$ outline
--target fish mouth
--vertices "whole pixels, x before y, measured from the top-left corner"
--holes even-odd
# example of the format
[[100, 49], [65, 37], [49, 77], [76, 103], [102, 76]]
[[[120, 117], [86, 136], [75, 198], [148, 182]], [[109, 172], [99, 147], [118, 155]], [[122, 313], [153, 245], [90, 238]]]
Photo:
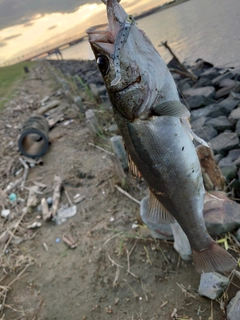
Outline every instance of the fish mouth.
[[109, 54], [112, 55], [114, 52], [114, 44], [118, 33], [121, 28], [123, 23], [127, 16], [127, 14], [120, 4], [119, 5], [120, 0], [101, 0], [106, 6], [108, 20], [108, 24], [103, 24], [97, 25], [86, 30], [86, 32], [88, 35], [90, 44], [94, 44], [94, 43], [98, 45]]

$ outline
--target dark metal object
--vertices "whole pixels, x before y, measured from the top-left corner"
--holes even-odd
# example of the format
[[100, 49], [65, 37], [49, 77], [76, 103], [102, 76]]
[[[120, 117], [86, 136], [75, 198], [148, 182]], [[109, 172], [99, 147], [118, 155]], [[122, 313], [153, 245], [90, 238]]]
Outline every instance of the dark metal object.
[[49, 145], [49, 136], [48, 138], [49, 130], [49, 126], [47, 121], [44, 116], [38, 114], [34, 114], [23, 124], [21, 133], [18, 142], [19, 151], [26, 157], [35, 158], [40, 157], [46, 153]]

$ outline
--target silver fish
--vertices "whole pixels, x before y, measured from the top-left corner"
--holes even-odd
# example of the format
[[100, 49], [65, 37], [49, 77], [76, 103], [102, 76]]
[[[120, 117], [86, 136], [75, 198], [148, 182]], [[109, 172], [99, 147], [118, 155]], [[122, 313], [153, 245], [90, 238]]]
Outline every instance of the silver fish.
[[[222, 248], [215, 243], [208, 233], [203, 218], [203, 209], [205, 193], [199, 161], [192, 139], [194, 138], [206, 145], [204, 141], [193, 134], [188, 121], [190, 114], [188, 110], [180, 101], [175, 83], [166, 65], [159, 54], [143, 31], [139, 29], [117, 0], [102, 1], [106, 4], [109, 25], [104, 31], [101, 26], [93, 27], [86, 31], [100, 71], [102, 75], [113, 107], [114, 115], [128, 152], [130, 160], [130, 167], [133, 173], [140, 172], [148, 184], [150, 192], [150, 197], [148, 219], [153, 223], [171, 223], [177, 220], [187, 236], [193, 253], [193, 261], [197, 272], [226, 271], [232, 270], [236, 265], [236, 260]], [[127, 24], [126, 34], [122, 31]]]

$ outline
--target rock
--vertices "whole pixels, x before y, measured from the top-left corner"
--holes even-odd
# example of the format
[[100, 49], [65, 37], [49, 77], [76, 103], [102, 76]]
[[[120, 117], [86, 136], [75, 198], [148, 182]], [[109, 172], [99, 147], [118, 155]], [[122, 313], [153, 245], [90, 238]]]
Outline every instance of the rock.
[[236, 233], [236, 237], [239, 242], [240, 240], [240, 229], [238, 229]]
[[140, 207], [140, 215], [142, 220], [147, 227], [148, 227], [153, 238], [164, 239], [168, 240], [172, 240], [173, 238], [172, 230], [170, 224], [157, 224], [150, 221], [149, 220], [147, 216], [148, 212], [148, 201], [149, 197], [147, 196], [141, 200]]
[[201, 129], [204, 125], [206, 122], [207, 121], [212, 119], [209, 117], [203, 117], [205, 116], [201, 117], [193, 121], [191, 121], [191, 127], [196, 130]]
[[171, 224], [171, 227], [174, 239], [174, 246], [175, 250], [179, 253], [181, 257], [184, 261], [188, 261], [192, 259], [192, 254], [190, 245], [188, 239], [186, 235], [179, 224], [177, 222], [173, 224]]
[[95, 83], [91, 83], [90, 82], [89, 87], [94, 98], [97, 100], [99, 99], [99, 92], [97, 87]]
[[227, 307], [227, 320], [235, 320], [240, 319], [240, 291], [238, 291], [236, 295], [233, 299], [231, 299]]
[[239, 137], [240, 135], [240, 120], [238, 120], [236, 124], [236, 128], [235, 132]]
[[200, 108], [201, 107], [206, 106], [210, 104], [214, 104], [216, 101], [212, 99], [207, 98], [201, 95], [197, 96], [191, 96], [186, 99], [188, 105], [191, 110], [194, 109]]
[[227, 156], [227, 158], [228, 158], [232, 161], [233, 161], [237, 160], [240, 156], [240, 149], [232, 149], [234, 150], [230, 150]]
[[229, 96], [231, 98], [235, 99], [236, 100], [240, 100], [240, 93], [232, 91]]
[[219, 104], [214, 104], [201, 108], [197, 110], [193, 110], [191, 113], [191, 120], [194, 120], [198, 118], [203, 116], [208, 117], [216, 117], [220, 116], [225, 115], [224, 108], [225, 107], [221, 108], [223, 107]]
[[107, 130], [110, 132], [115, 133], [119, 132], [118, 131], [118, 126], [116, 124], [112, 124]]
[[202, 273], [201, 275], [200, 284], [198, 290], [199, 295], [204, 296], [212, 300], [213, 300], [219, 297], [224, 291], [227, 287], [229, 283], [230, 279], [216, 272], [212, 272], [210, 273]]
[[191, 85], [194, 83], [189, 79], [185, 79], [187, 78], [180, 80], [177, 85], [178, 89], [181, 91], [183, 91], [191, 88]]
[[205, 96], [207, 98], [213, 98], [215, 94], [215, 88], [212, 86], [206, 86], [208, 87], [194, 88], [188, 89], [183, 91], [183, 95], [186, 97], [192, 96], [196, 96], [200, 95], [201, 96]]
[[228, 73], [225, 73], [213, 79], [212, 80], [212, 85], [219, 85], [222, 80], [227, 79], [232, 79], [234, 75], [230, 72], [226, 72]]
[[217, 153], [214, 157], [214, 160], [216, 161], [217, 165], [222, 158], [223, 158], [222, 155], [218, 154]]
[[75, 96], [74, 98], [73, 96], [73, 101], [77, 106], [78, 107], [80, 112], [84, 114], [85, 112], [85, 110], [82, 99], [80, 96]]
[[223, 100], [218, 104], [220, 105], [222, 110], [225, 109], [226, 115], [228, 115], [232, 110], [236, 108], [239, 102], [239, 101], [236, 100], [232, 98], [227, 97], [229, 98]]
[[216, 78], [221, 75], [215, 68], [211, 68], [205, 71], [201, 74], [201, 77], [207, 77], [208, 79], [212, 79]]
[[239, 139], [236, 133], [230, 132], [223, 132], [216, 137], [210, 140], [209, 142], [212, 148], [215, 153], [219, 153], [223, 155], [223, 156], [227, 154], [227, 152], [233, 149], [239, 148]]
[[237, 86], [239, 82], [238, 81], [227, 78], [228, 79], [224, 79], [219, 83], [219, 87], [227, 87], [231, 86], [233, 87]]
[[240, 204], [236, 203], [237, 202], [231, 200], [227, 197], [225, 192], [221, 191], [211, 191], [211, 194], [220, 199], [220, 200], [209, 197], [206, 200], [204, 206], [204, 219], [207, 229], [211, 235], [220, 235], [225, 233], [230, 232], [240, 227]]
[[219, 162], [219, 166], [221, 170], [221, 171], [227, 182], [229, 182], [233, 180], [236, 176], [237, 172], [237, 166], [233, 164], [234, 163], [227, 165], [225, 162], [224, 164], [220, 162], [228, 158], [225, 158], [223, 159]]
[[215, 93], [215, 97], [213, 98], [218, 99], [228, 96], [235, 86], [236, 85], [230, 85], [232, 86], [224, 87], [220, 89]]
[[239, 121], [237, 120], [240, 120], [240, 107], [239, 107], [235, 109], [231, 111], [231, 112], [229, 116], [229, 121], [233, 123], [234, 124], [235, 124]]
[[198, 81], [191, 87], [194, 88], [198, 88], [206, 86], [211, 86], [212, 83], [210, 82], [212, 82], [211, 79], [210, 79], [206, 77], [200, 77]]
[[218, 135], [218, 133], [216, 129], [211, 126], [206, 125], [202, 127], [200, 127], [197, 129], [193, 129], [194, 133], [198, 136], [203, 139], [207, 142], [209, 141]]
[[231, 130], [233, 126], [233, 124], [228, 120], [226, 116], [219, 116], [219, 117], [209, 120], [206, 121], [206, 125], [211, 126], [219, 132], [222, 132], [229, 129]]

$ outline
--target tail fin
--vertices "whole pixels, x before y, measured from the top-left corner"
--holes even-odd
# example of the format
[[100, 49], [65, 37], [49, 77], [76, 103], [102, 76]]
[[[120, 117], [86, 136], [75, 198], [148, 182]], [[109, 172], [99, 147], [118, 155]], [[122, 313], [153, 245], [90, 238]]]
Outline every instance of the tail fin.
[[237, 261], [226, 251], [221, 247], [214, 242], [208, 247], [208, 248], [201, 251], [194, 251], [193, 249], [193, 260], [196, 271], [200, 273], [203, 272], [212, 272], [216, 271], [221, 272], [229, 271], [233, 270], [236, 266], [237, 265]]

